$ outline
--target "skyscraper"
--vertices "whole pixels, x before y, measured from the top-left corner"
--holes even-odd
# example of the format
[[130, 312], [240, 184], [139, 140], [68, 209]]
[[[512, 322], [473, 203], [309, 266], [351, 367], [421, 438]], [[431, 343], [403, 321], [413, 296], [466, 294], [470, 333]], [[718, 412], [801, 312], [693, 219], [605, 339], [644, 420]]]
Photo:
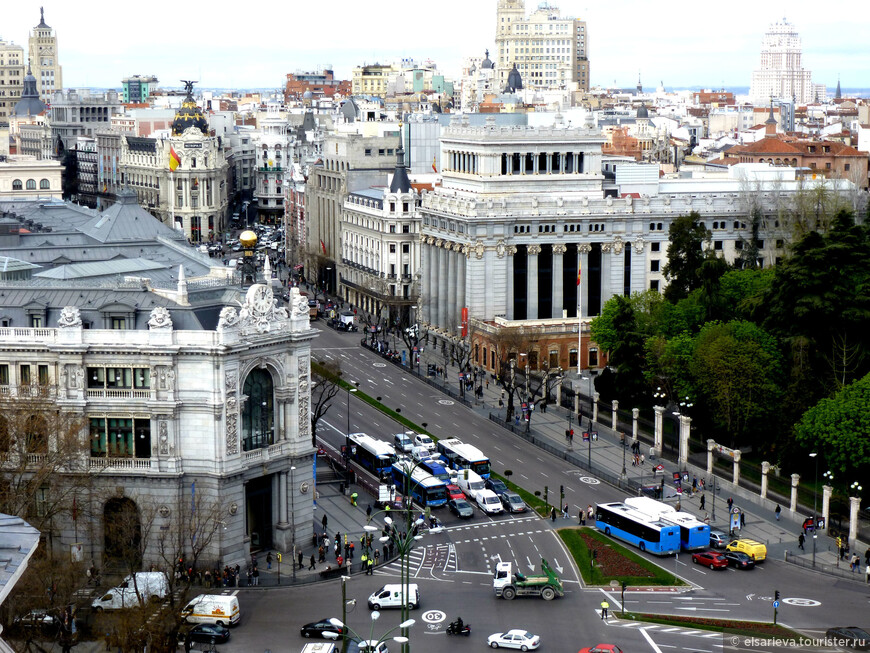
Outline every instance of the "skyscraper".
[[750, 96], [755, 103], [762, 104], [767, 103], [773, 98], [793, 98], [799, 103], [814, 102], [815, 91], [811, 79], [811, 71], [803, 69], [801, 61], [802, 50], [800, 37], [794, 27], [783, 18], [782, 22], [772, 23], [763, 37], [759, 68], [753, 72], [750, 90]]
[[29, 38], [29, 59], [33, 74], [36, 78], [40, 97], [44, 101], [49, 101], [53, 91], [63, 89], [62, 78], [62, 69], [59, 62], [57, 39], [53, 29], [45, 23], [43, 11], [40, 7], [40, 23], [35, 27]]
[[25, 73], [24, 51], [22, 47], [10, 41], [0, 40], [0, 125], [8, 125], [10, 115], [14, 114], [14, 108], [21, 97]]
[[526, 88], [561, 88], [572, 82], [576, 82], [580, 90], [589, 90], [590, 70], [588, 55], [588, 35], [585, 22], [571, 17], [562, 17], [559, 9], [543, 1], [529, 17], [525, 16], [525, 0], [499, 0], [497, 8], [496, 43], [496, 76], [500, 90], [506, 86], [509, 73], [515, 63]]

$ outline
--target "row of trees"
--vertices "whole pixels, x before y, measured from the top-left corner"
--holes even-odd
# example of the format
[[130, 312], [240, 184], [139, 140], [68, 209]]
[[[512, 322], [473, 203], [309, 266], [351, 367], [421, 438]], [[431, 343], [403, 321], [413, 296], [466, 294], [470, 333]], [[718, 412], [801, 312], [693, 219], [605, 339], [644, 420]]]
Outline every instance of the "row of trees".
[[[672, 223], [665, 275], [669, 284], [663, 296], [653, 291], [610, 299], [592, 325], [592, 338], [608, 353], [612, 371], [599, 380], [598, 389], [629, 406], [649, 406], [658, 388], [675, 402], [687, 398], [695, 407], [692, 418], [703, 434], [734, 446], [752, 446], [782, 462], [795, 452], [793, 435], [804, 449], [815, 449], [835, 437], [841, 446], [833, 447], [828, 463], [846, 473], [868, 464], [869, 458], [852, 440], [870, 435], [867, 427], [845, 417], [864, 400], [864, 413], [869, 406], [861, 389], [870, 370], [870, 227], [857, 223], [852, 212], [841, 210], [828, 219], [820, 220], [798, 238], [786, 258], [771, 268], [756, 267], [758, 242], [744, 242], [743, 253], [732, 266], [713, 252], [710, 233], [695, 212]], [[832, 455], [839, 448], [850, 451], [850, 455]], [[795, 222], [805, 226], [804, 215]]]

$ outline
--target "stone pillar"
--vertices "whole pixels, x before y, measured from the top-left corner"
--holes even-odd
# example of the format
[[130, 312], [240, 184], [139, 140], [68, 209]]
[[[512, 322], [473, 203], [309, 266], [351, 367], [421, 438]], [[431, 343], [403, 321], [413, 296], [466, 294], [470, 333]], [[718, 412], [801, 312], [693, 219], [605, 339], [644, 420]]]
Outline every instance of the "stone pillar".
[[822, 512], [822, 517], [824, 521], [824, 528], [820, 530], [827, 532], [828, 530], [828, 526], [830, 507], [830, 502], [833, 491], [833, 487], [828, 485], [823, 485]]
[[770, 468], [770, 462], [763, 461], [761, 465], [762, 469], [761, 486], [760, 496], [762, 499], [766, 499], [768, 488], [768, 476]]
[[800, 475], [795, 473], [791, 475], [791, 483], [790, 510], [793, 513], [795, 513], [797, 508], [797, 492], [799, 483]]
[[466, 257], [462, 250], [462, 245], [456, 245], [454, 256], [456, 259], [456, 268], [455, 283], [457, 306], [457, 325], [461, 325], [462, 321], [462, 308], [466, 306], [466, 284], [465, 280], [466, 270]]
[[618, 407], [619, 405], [618, 400], [612, 400], [612, 416], [611, 427], [614, 431], [618, 431]]
[[454, 335], [460, 332], [459, 326], [460, 322], [460, 317], [457, 305], [458, 298], [456, 292], [457, 288], [458, 266], [458, 253], [454, 251], [451, 245], [446, 251], [448, 258], [448, 282], [446, 295], [448, 295], [448, 313], [447, 317], [448, 323], [447, 329], [449, 334]]
[[538, 255], [541, 250], [540, 245], [532, 244], [527, 246], [527, 319], [538, 319]]
[[431, 323], [430, 312], [428, 301], [431, 295], [429, 291], [429, 283], [431, 279], [431, 271], [429, 268], [429, 250], [426, 237], [421, 238], [420, 261], [420, 270], [422, 277], [421, 297], [419, 302], [420, 310], [419, 320], [427, 323]]
[[504, 308], [506, 316], [508, 320], [513, 320], [514, 316], [514, 257], [516, 253], [516, 246], [508, 246], [506, 249], [506, 276], [506, 304]]
[[436, 326], [443, 329], [447, 328], [447, 303], [448, 299], [447, 260], [447, 252], [441, 241], [437, 243], [438, 261], [438, 275], [435, 295], [438, 297], [437, 321]]
[[733, 459], [733, 476], [732, 481], [735, 486], [739, 485], [740, 475], [740, 466], [741, 454], [740, 450], [734, 450]]
[[596, 390], [593, 395], [593, 410], [592, 421], [597, 423], [598, 419], [598, 414], [599, 394]]
[[561, 406], [562, 387], [562, 381], [560, 381], [556, 386], [556, 404], [557, 406]]
[[678, 462], [680, 467], [684, 467], [688, 464], [689, 442], [691, 423], [691, 418], [684, 415], [679, 415], [679, 453]]
[[579, 415], [579, 392], [575, 392], [574, 397], [574, 413]]
[[653, 448], [656, 456], [659, 457], [662, 455], [663, 439], [663, 415], [666, 407], [658, 406], [654, 406], [654, 443]]
[[712, 476], [713, 472], [713, 465], [714, 459], [713, 452], [715, 448], [716, 442], [712, 439], [707, 439], [707, 465], [706, 472], [708, 476]]
[[637, 442], [638, 438], [638, 431], [639, 409], [637, 408], [632, 408], [632, 438], [633, 444]]
[[289, 472], [280, 472], [279, 477], [279, 523], [284, 524], [288, 523], [289, 519], [288, 506], [288, 487], [287, 478]]
[[850, 507], [849, 532], [849, 540], [850, 549], [854, 550], [856, 546], [858, 521], [858, 513], [860, 508], [861, 498], [859, 497], [849, 497]]
[[552, 305], [551, 318], [561, 318], [564, 306], [563, 286], [563, 268], [564, 254], [567, 248], [564, 244], [557, 243], [552, 246]]

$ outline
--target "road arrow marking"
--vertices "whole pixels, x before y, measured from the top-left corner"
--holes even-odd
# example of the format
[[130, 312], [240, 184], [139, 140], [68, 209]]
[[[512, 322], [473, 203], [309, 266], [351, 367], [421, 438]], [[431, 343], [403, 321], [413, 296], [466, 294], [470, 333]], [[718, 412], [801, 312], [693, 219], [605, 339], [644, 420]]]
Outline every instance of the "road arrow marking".
[[530, 571], [534, 571], [534, 565], [531, 561], [529, 557], [527, 555], [527, 561]]
[[747, 596], [746, 594], [746, 599], [751, 601], [753, 596], [755, 596], [755, 594], [748, 594]]
[[561, 575], [563, 572], [563, 567], [559, 565], [558, 561], [554, 559], [554, 567], [558, 572]]

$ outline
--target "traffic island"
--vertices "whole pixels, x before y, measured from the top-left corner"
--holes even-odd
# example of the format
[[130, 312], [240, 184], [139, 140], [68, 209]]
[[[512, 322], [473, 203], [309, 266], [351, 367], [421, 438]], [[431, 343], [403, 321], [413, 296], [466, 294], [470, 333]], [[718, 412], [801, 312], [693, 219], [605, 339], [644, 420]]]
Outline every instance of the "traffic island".
[[573, 557], [585, 584], [591, 586], [610, 586], [613, 581], [626, 587], [667, 586], [689, 586], [685, 582], [654, 563], [631, 551], [590, 527], [557, 528], [558, 534]]
[[700, 617], [666, 616], [642, 613], [624, 612], [626, 613], [614, 613], [614, 617], [623, 620], [650, 623], [678, 627], [692, 628], [720, 632], [724, 635], [732, 635], [765, 639], [777, 638], [778, 639], [799, 641], [802, 637], [799, 633], [786, 627], [767, 622], [759, 622], [727, 619]]

